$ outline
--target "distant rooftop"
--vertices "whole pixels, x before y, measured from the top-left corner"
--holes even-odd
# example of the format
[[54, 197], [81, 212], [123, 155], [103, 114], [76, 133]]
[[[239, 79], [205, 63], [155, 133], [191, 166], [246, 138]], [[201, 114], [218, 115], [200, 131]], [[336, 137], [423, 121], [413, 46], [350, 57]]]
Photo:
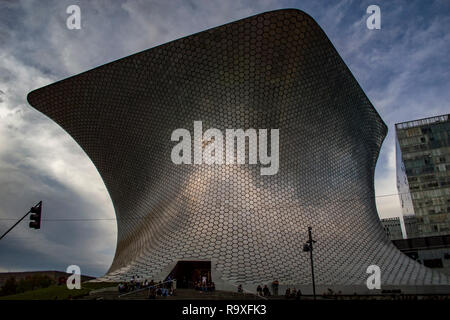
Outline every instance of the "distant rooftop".
[[398, 129], [404, 129], [422, 126], [423, 125], [433, 124], [439, 122], [444, 122], [448, 121], [449, 115], [450, 114], [445, 114], [447, 115], [443, 115], [426, 118], [415, 120], [399, 123], [395, 124], [397, 130]]

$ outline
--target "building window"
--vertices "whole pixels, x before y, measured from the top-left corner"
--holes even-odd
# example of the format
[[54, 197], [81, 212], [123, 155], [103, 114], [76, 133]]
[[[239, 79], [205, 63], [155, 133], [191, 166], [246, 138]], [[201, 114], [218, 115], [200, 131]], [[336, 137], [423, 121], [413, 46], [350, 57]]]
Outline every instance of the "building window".
[[443, 268], [443, 266], [442, 259], [425, 259], [423, 260], [424, 266], [431, 268]]

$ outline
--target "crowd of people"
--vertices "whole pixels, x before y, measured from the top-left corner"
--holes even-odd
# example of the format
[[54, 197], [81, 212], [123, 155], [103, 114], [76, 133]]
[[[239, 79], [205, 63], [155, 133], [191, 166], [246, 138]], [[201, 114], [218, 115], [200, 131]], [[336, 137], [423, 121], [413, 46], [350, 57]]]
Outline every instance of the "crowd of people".
[[[258, 285], [256, 289], [256, 295], [264, 297], [277, 296], [278, 296], [279, 281], [278, 280], [274, 280], [271, 285], [272, 289], [272, 293], [270, 290], [268, 286], [266, 285], [262, 286]], [[287, 288], [285, 292], [285, 298], [290, 299], [300, 299], [302, 295], [302, 293], [300, 289], [297, 290], [294, 286], [294, 288]], [[243, 293], [243, 289], [242, 285], [239, 285], [237, 289], [238, 293]]]
[[301, 290], [299, 288], [298, 290], [294, 287], [293, 289], [289, 288], [286, 289], [285, 294], [285, 298], [290, 299], [300, 299], [302, 294]]
[[171, 296], [175, 295], [175, 291], [172, 278], [168, 277], [167, 281], [163, 282], [162, 281], [156, 282], [153, 280], [148, 281], [147, 279], [144, 279], [137, 276], [133, 276], [129, 282], [121, 282], [118, 286], [118, 290], [119, 294], [123, 294], [131, 292], [142, 289], [149, 289], [148, 298], [155, 298], [158, 296]]
[[[270, 291], [267, 285], [263, 285], [265, 286], [263, 287], [260, 285], [257, 286], [256, 292], [258, 296], [262, 296], [267, 297], [271, 296], [273, 292], [274, 297], [275, 296], [278, 296], [278, 290], [279, 284], [278, 280], [274, 280], [271, 285], [272, 289], [272, 293]], [[242, 285], [239, 285], [238, 290], [238, 292], [243, 292]]]
[[264, 285], [264, 287], [261, 287], [261, 285], [258, 285], [257, 290], [257, 295], [260, 296], [268, 297], [272, 294], [271, 293], [268, 287], [266, 286], [268, 285]]
[[214, 282], [210, 281], [203, 280], [196, 281], [193, 283], [194, 289], [203, 292], [214, 292], [215, 290], [215, 286]]
[[[169, 276], [164, 282], [144, 279], [137, 276], [133, 276], [130, 281], [119, 283], [118, 288], [119, 295], [128, 293], [142, 289], [148, 289], [148, 299], [155, 299], [159, 296], [161, 297], [174, 296], [176, 291], [176, 280]], [[361, 300], [368, 299], [387, 300], [450, 300], [450, 295], [445, 295], [441, 296], [437, 295], [413, 295], [397, 294], [373, 296], [366, 295], [350, 294], [343, 295], [341, 291], [336, 292], [329, 288], [321, 294], [319, 294], [322, 298], [348, 300]], [[214, 282], [208, 280], [205, 274], [196, 281], [190, 283], [189, 288], [193, 283], [193, 288], [201, 292], [214, 292], [216, 288]], [[276, 280], [271, 283], [272, 293], [269, 289], [268, 285], [258, 285], [256, 289], [256, 295], [264, 297], [278, 296], [278, 292], [279, 282]], [[300, 300], [302, 296], [301, 289], [291, 288], [287, 287], [285, 291], [284, 298], [291, 299]], [[241, 283], [236, 289], [240, 293], [245, 292]]]
[[322, 296], [327, 297], [331, 297], [339, 295], [343, 294], [342, 293], [341, 291], [336, 292], [329, 288], [326, 289], [328, 290], [324, 292], [323, 291]]

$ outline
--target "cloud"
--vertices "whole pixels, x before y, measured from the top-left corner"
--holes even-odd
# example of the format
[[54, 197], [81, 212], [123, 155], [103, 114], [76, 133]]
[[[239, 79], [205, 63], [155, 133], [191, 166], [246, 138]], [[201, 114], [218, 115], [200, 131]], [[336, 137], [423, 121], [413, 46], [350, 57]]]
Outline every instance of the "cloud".
[[114, 213], [108, 193], [98, 173], [90, 160], [69, 135], [48, 118], [31, 108], [26, 101], [27, 92], [55, 81], [55, 76], [49, 75], [39, 68], [39, 62], [34, 65], [30, 61], [15, 53], [14, 47], [0, 51], [0, 70], [7, 71], [0, 73], [1, 100], [0, 109], [0, 200], [2, 204], [0, 211], [0, 231], [5, 231], [15, 221], [3, 219], [17, 219], [27, 212], [37, 201], [43, 200], [44, 205], [42, 229], [38, 231], [29, 229], [25, 221], [0, 242], [1, 259], [0, 266], [3, 270], [64, 269], [70, 264], [79, 264], [85, 274], [102, 275], [112, 260], [116, 238], [116, 224], [114, 220], [106, 220], [102, 222], [66, 222], [46, 221], [47, 219], [82, 218], [101, 218], [114, 219]]
[[[322, 15], [319, 21], [369, 98], [388, 126], [389, 131], [382, 147], [377, 165], [375, 187], [377, 196], [397, 193], [396, 184], [395, 149], [395, 123], [448, 113], [450, 109], [450, 92], [446, 88], [450, 80], [450, 62], [446, 56], [449, 50], [450, 26], [449, 7], [435, 0], [428, 7], [419, 2], [399, 1], [395, 2], [381, 1], [377, 3], [381, 9], [381, 30], [367, 30], [365, 23], [368, 16], [365, 11], [371, 1], [363, 1], [358, 4], [352, 2], [339, 7], [344, 18], [338, 19], [341, 27], [337, 27], [334, 20]], [[380, 217], [391, 217], [402, 215], [398, 196], [377, 197], [377, 206]]]
[[[257, 13], [257, 9], [250, 6], [250, 2], [236, 2], [231, 6], [222, 2], [194, 3], [163, 3], [143, 1], [120, 1], [118, 5], [112, 6], [106, 1], [75, 1], [81, 8], [82, 16], [82, 29], [78, 31], [68, 30], [65, 23], [67, 15], [64, 9], [74, 1], [55, 1], [45, 3], [34, 1], [0, 3], [0, 36], [6, 43], [0, 50], [0, 99], [0, 200], [3, 205], [0, 211], [0, 231], [5, 230], [39, 200], [43, 200], [44, 206], [42, 229], [38, 231], [29, 229], [24, 221], [0, 243], [2, 255], [0, 266], [3, 270], [64, 269], [71, 264], [79, 264], [84, 274], [103, 275], [112, 261], [117, 237], [117, 228], [112, 204], [101, 178], [89, 158], [66, 132], [52, 121], [29, 106], [26, 101], [26, 94], [34, 89], [105, 63], [194, 32], [234, 20], [237, 14], [240, 18]], [[102, 221], [53, 221], [53, 219], [77, 219], [90, 218], [107, 219]], [[268, 4], [262, 1], [261, 8]]]
[[[0, 242], [0, 250], [2, 254], [1, 267], [13, 269], [53, 269], [55, 265], [61, 270], [71, 263], [80, 265], [85, 272], [100, 275], [111, 262], [116, 238], [114, 221], [94, 222], [95, 226], [85, 222], [59, 223], [44, 220], [59, 218], [114, 218], [113, 208], [105, 187], [98, 173], [90, 160], [67, 133], [43, 115], [27, 106], [25, 99], [26, 93], [37, 87], [54, 81], [44, 76], [36, 69], [25, 65], [12, 56], [4, 55], [0, 62], [0, 68], [9, 68], [14, 76], [13, 81], [0, 78], [0, 85], [5, 91], [5, 97], [0, 107], [0, 200], [2, 204], [0, 215], [1, 219], [17, 219], [27, 212], [37, 201], [43, 200], [44, 206], [42, 229], [37, 232], [28, 228], [25, 221]], [[0, 230], [4, 231], [15, 221], [9, 220], [0, 220]], [[94, 256], [98, 265], [91, 265]]]
[[[28, 105], [26, 96], [31, 90], [142, 50], [197, 32], [265, 11], [289, 7], [299, 8], [311, 15], [323, 28], [388, 126], [389, 133], [382, 148], [377, 166], [375, 187], [377, 195], [396, 193], [394, 133], [394, 123], [444, 113], [449, 110], [450, 93], [447, 88], [450, 78], [450, 62], [447, 56], [450, 41], [450, 21], [448, 6], [437, 0], [425, 7], [421, 2], [399, 1], [393, 2], [379, 1], [382, 17], [382, 30], [366, 29], [366, 9], [370, 1], [342, 1], [331, 3], [327, 1], [160, 1], [120, 0], [111, 5], [111, 1], [0, 1], [0, 126], [0, 218], [15, 219], [24, 214], [36, 201], [44, 200], [44, 218], [52, 219], [69, 218], [94, 218], [107, 219], [100, 221], [44, 221], [41, 231], [30, 230], [24, 222], [0, 243], [0, 270], [64, 269], [70, 264], [79, 264], [85, 274], [102, 275], [110, 265], [115, 249], [117, 228], [112, 204], [106, 189], [95, 167], [83, 151], [63, 129]], [[378, 214], [383, 217], [400, 215], [398, 196], [377, 197]], [[66, 7], [76, 3], [81, 7], [82, 30], [67, 30], [66, 25]], [[0, 220], [0, 231], [5, 230], [14, 220]]]

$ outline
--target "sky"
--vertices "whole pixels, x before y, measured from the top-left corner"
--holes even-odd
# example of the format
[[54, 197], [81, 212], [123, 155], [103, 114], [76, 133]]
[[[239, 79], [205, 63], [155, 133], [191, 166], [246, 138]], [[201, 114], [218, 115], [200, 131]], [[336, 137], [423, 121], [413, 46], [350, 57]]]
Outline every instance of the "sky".
[[[422, 1], [351, 1], [313, 0], [309, 1], [251, 0], [203, 0], [156, 0], [78, 1], [70, 0], [40, 1], [28, 0], [18, 1], [0, 0], [0, 234], [5, 231], [39, 201], [43, 199], [43, 220], [41, 230], [29, 229], [27, 218], [0, 242], [0, 272], [43, 270], [65, 270], [71, 264], [79, 265], [83, 274], [101, 276], [108, 270], [114, 256], [117, 237], [117, 227], [112, 202], [100, 176], [92, 162], [72, 138], [54, 122], [31, 107], [25, 99], [29, 91], [140, 51], [207, 29], [270, 10], [286, 8], [297, 8], [311, 15], [323, 29], [387, 125], [389, 131], [382, 147], [375, 174], [376, 202], [380, 218], [400, 216], [401, 212], [396, 187], [395, 148], [395, 123], [449, 113], [450, 109], [450, 2], [446, 0]], [[379, 5], [381, 12], [381, 30], [370, 30], [366, 27], [367, 7], [372, 4]], [[66, 25], [67, 7], [76, 4], [81, 9], [81, 30], [69, 30]]]

